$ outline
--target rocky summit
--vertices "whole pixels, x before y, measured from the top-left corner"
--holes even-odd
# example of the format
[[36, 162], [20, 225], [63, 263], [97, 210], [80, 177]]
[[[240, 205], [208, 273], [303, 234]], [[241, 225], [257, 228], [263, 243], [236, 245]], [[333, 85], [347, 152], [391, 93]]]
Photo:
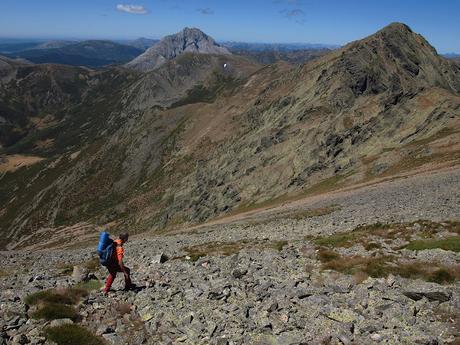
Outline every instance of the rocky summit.
[[133, 60], [126, 64], [126, 67], [142, 71], [147, 71], [152, 70], [175, 58], [184, 53], [189, 53], [225, 55], [231, 54], [228, 49], [217, 44], [213, 39], [197, 28], [184, 28], [182, 31], [173, 35], [167, 36], [151, 47], [145, 52]]
[[[460, 218], [460, 65], [439, 56], [429, 42], [402, 23], [393, 23], [372, 35], [321, 55], [301, 65], [280, 61], [267, 65], [218, 47], [212, 39], [195, 28], [165, 38], [127, 65], [99, 69], [51, 64], [36, 64], [0, 57], [0, 291], [0, 344], [74, 344], [77, 338], [97, 344], [459, 344]], [[100, 229], [106, 229], [113, 235], [127, 231], [132, 235], [126, 246], [126, 264], [131, 267], [136, 289], [123, 292], [120, 277], [107, 298], [99, 290], [107, 274], [94, 255]]]

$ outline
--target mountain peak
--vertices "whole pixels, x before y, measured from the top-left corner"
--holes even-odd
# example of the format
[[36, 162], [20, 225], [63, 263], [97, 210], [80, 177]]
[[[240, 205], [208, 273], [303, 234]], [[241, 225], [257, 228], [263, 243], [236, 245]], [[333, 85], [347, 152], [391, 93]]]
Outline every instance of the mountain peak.
[[397, 22], [393, 22], [381, 29], [379, 32], [391, 32], [398, 31], [402, 32], [413, 33], [412, 29], [407, 25], [403, 23]]
[[142, 71], [148, 71], [157, 68], [167, 62], [186, 52], [204, 54], [229, 55], [231, 54], [226, 48], [222, 47], [214, 41], [214, 39], [206, 34], [198, 28], [193, 28], [185, 27], [183, 30], [175, 34], [164, 37], [162, 40], [147, 50], [147, 51], [130, 62], [126, 66], [130, 68]]

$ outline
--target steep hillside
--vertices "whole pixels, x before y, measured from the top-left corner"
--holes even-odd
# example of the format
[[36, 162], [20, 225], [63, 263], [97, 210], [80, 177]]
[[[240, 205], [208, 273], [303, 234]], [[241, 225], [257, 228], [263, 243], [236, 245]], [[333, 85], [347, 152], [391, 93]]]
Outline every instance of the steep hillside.
[[164, 37], [161, 41], [154, 45], [145, 52], [132, 61], [126, 64], [126, 67], [141, 71], [149, 71], [154, 69], [179, 56], [184, 53], [214, 54], [219, 55], [229, 55], [230, 53], [227, 49], [218, 45], [214, 40], [214, 39], [204, 33], [200, 30], [195, 28], [184, 28], [181, 32], [168, 36]]
[[288, 51], [269, 50], [257, 51], [241, 49], [233, 49], [230, 51], [234, 54], [244, 56], [249, 58], [259, 63], [264, 64], [272, 64], [278, 61], [283, 61], [295, 64], [300, 64], [314, 59], [322, 56], [330, 52], [330, 49], [308, 49]]
[[[138, 183], [140, 177], [155, 170], [165, 152], [171, 149], [180, 126], [187, 113], [174, 111], [182, 103], [211, 102], [220, 94], [237, 85], [240, 80], [260, 67], [242, 58], [232, 57], [225, 59], [221, 56], [186, 54], [155, 71], [141, 75], [125, 70], [110, 69], [98, 72], [66, 66], [52, 65], [35, 65], [18, 69], [17, 78], [3, 89], [3, 101], [14, 120], [23, 119], [21, 123], [6, 121], [5, 130], [11, 136], [18, 131], [21, 135], [4, 144], [3, 155], [4, 167], [21, 155], [45, 158], [34, 165], [13, 171], [5, 171], [0, 163], [1, 214], [9, 236], [16, 238], [34, 231], [38, 227], [66, 224], [73, 217], [99, 217], [103, 210], [113, 213], [113, 207]], [[58, 107], [47, 99], [50, 90], [55, 90], [52, 99], [60, 103]], [[70, 79], [75, 88], [71, 94], [65, 87]], [[20, 105], [7, 103], [12, 99], [18, 99]], [[18, 227], [19, 219], [27, 221]], [[33, 95], [28, 94], [28, 90], [35, 90]], [[34, 107], [38, 104], [42, 105], [37, 111]], [[36, 85], [43, 85], [45, 89], [40, 89]], [[22, 72], [27, 78], [20, 78]], [[16, 97], [10, 96], [15, 91]]]
[[97, 81], [84, 88], [76, 105], [66, 110], [59, 130], [50, 137], [59, 149], [33, 148], [34, 154], [48, 158], [27, 167], [4, 173], [0, 185], [0, 219], [5, 247], [40, 239], [29, 235], [86, 222], [130, 231], [165, 230], [180, 225], [198, 223], [231, 212], [238, 212], [265, 205], [413, 170], [427, 164], [458, 164], [460, 157], [460, 66], [437, 55], [427, 41], [404, 25], [395, 23], [370, 36], [298, 67], [281, 62], [261, 68], [256, 64], [238, 56], [227, 55], [183, 54], [150, 72], [139, 74], [121, 69], [113, 69], [96, 73]]

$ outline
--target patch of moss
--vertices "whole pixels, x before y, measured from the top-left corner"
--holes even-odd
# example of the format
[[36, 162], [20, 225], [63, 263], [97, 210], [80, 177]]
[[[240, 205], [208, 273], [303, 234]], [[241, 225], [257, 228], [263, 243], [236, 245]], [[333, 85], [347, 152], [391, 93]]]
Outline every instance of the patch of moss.
[[45, 334], [48, 339], [60, 345], [104, 345], [104, 341], [100, 338], [91, 333], [90, 331], [78, 325], [72, 324], [60, 326], [45, 329]]
[[440, 248], [438, 249], [448, 250], [456, 252], [460, 252], [460, 236], [448, 237], [450, 238], [440, 239], [418, 240], [410, 242], [405, 248], [411, 250], [420, 250], [435, 249]]

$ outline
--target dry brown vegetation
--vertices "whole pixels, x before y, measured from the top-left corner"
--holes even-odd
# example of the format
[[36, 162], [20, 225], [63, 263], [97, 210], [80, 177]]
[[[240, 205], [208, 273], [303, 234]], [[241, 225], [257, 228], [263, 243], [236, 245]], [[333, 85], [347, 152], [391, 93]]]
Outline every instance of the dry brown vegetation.
[[322, 263], [322, 268], [337, 271], [346, 274], [357, 276], [386, 277], [390, 274], [398, 275], [402, 277], [413, 279], [419, 278], [428, 281], [439, 283], [451, 283], [460, 279], [460, 265], [452, 266], [446, 266], [434, 263], [418, 262], [399, 262], [396, 257], [392, 256], [367, 257], [357, 256], [347, 257], [329, 249], [321, 248], [318, 253], [318, 257]]

